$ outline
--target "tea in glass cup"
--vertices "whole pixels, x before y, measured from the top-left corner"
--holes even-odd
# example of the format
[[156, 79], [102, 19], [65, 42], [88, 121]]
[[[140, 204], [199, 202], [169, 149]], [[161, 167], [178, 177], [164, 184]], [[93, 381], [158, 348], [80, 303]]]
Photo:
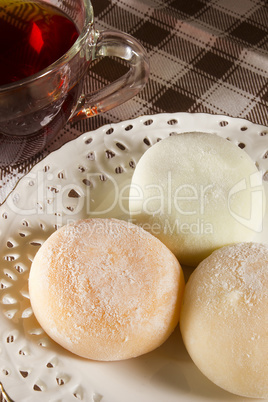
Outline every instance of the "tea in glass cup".
[[35, 74], [44, 69], [64, 55], [71, 47], [79, 36], [79, 32], [73, 21], [64, 13], [59, 9], [49, 3], [28, 1], [24, 2], [18, 1], [0, 1], [0, 4], [4, 2], [5, 12], [0, 13], [0, 43], [1, 47], [0, 60], [0, 86], [21, 80]]
[[[55, 136], [67, 121], [75, 121], [93, 116], [115, 107], [136, 95], [147, 82], [149, 73], [149, 62], [144, 48], [131, 36], [119, 31], [95, 31], [93, 10], [90, 0], [47, 0], [37, 1], [15, 0], [0, 0], [0, 167], [18, 164], [41, 151]], [[129, 71], [113, 83], [92, 94], [82, 94], [84, 78], [92, 60], [107, 56], [116, 56], [128, 62]]]

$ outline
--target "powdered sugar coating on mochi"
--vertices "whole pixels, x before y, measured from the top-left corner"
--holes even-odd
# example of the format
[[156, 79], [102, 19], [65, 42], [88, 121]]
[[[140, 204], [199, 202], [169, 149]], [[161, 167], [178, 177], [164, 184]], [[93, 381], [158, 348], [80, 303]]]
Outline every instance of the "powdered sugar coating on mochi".
[[214, 252], [195, 269], [186, 285], [181, 315], [180, 325], [183, 339], [188, 352], [199, 369], [213, 382], [224, 389], [238, 395], [256, 398], [268, 398], [268, 252], [268, 245], [253, 243], [242, 243], [225, 247]]
[[96, 219], [79, 220], [58, 230], [48, 238], [35, 256], [31, 269], [29, 281], [30, 297], [34, 313], [44, 330], [57, 342], [65, 348], [74, 353], [87, 358], [99, 360], [115, 360], [131, 358], [155, 349], [165, 341], [178, 323], [184, 281], [181, 268], [175, 256], [156, 238], [137, 226], [126, 222], [114, 219]]
[[261, 175], [254, 162], [246, 152], [227, 140], [214, 134], [193, 132], [179, 134], [166, 138], [155, 144], [145, 152], [139, 161], [134, 172], [131, 184], [129, 206], [132, 221], [140, 225], [160, 239], [177, 257], [182, 265], [195, 266], [217, 248], [236, 242], [252, 241], [257, 232], [261, 229], [264, 212], [265, 196]]

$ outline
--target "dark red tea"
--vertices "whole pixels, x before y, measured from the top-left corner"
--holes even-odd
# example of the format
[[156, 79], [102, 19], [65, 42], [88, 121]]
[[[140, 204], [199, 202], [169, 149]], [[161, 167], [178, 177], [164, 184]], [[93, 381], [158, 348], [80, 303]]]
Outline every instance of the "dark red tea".
[[47, 67], [58, 59], [68, 51], [79, 35], [79, 33], [74, 23], [60, 9], [41, 1], [5, 0], [0, 0], [0, 85], [6, 84], [17, 81], [32, 75]]

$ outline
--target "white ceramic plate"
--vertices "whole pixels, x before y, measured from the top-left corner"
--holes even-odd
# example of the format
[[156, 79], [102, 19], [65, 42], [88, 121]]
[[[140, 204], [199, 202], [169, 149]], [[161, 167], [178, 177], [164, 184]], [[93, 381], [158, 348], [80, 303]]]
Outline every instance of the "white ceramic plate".
[[[242, 147], [254, 160], [262, 172], [266, 191], [268, 186], [268, 128], [253, 124], [247, 121], [223, 116], [200, 114], [174, 113], [140, 117], [134, 120], [109, 125], [83, 135], [54, 152], [39, 163], [22, 179], [0, 209], [0, 381], [8, 394], [16, 402], [56, 401], [117, 402], [178, 402], [215, 400], [220, 401], [240, 401], [244, 399], [221, 390], [202, 375], [192, 362], [183, 346], [178, 327], [167, 342], [155, 351], [131, 360], [119, 362], [95, 362], [76, 357], [55, 344], [41, 329], [32, 313], [29, 300], [27, 283], [31, 261], [38, 248], [53, 231], [69, 221], [90, 216], [128, 218], [127, 203], [128, 187], [136, 164], [143, 153], [157, 141], [171, 134], [189, 131], [205, 131], [225, 137]], [[263, 231], [257, 235], [256, 241], [268, 241], [268, 215], [266, 211]]]

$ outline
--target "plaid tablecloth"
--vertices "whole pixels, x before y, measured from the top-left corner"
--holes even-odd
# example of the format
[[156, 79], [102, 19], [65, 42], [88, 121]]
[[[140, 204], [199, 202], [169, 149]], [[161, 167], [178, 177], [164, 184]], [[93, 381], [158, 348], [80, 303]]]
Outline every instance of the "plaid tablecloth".
[[[166, 0], [92, 0], [97, 29], [117, 29], [131, 34], [141, 42], [147, 51], [150, 60], [151, 70], [149, 81], [144, 90], [128, 102], [102, 115], [83, 121], [72, 126], [68, 123], [43, 154], [16, 168], [8, 168], [0, 172], [0, 204], [12, 189], [19, 178], [27, 172], [31, 167], [50, 151], [59, 148], [63, 143], [80, 135], [81, 133], [95, 129], [104, 124], [134, 118], [140, 115], [168, 112], [204, 112], [245, 118], [253, 122], [268, 125], [268, 5], [266, 0]], [[93, 63], [84, 87], [97, 89], [112, 81], [126, 70], [126, 66], [118, 60], [102, 59]]]
[[[127, 104], [105, 116], [108, 120], [137, 116], [137, 114], [168, 112], [205, 112], [223, 114], [246, 118], [252, 121], [268, 125], [268, 60], [267, 56], [268, 46], [268, 2], [253, 0], [222, 0], [202, 1], [176, 0], [170, 1], [148, 0], [122, 0], [114, 1], [104, 0], [94, 2], [97, 25], [102, 29], [116, 27], [129, 33], [141, 41], [148, 52], [151, 65], [151, 74], [149, 83], [144, 91]], [[92, 77], [104, 83], [106, 78], [105, 66], [102, 70], [102, 62], [95, 66]]]
[[[46, 154], [84, 132], [95, 129], [104, 124], [134, 118], [140, 115], [168, 112], [204, 112], [245, 118], [253, 122], [268, 125], [268, 6], [266, 0], [166, 0], [92, 0], [95, 12], [96, 26], [99, 30], [106, 29], [118, 29], [126, 32], [137, 38], [147, 50], [150, 59], [151, 71], [148, 84], [138, 95], [121, 106], [102, 115], [83, 121], [72, 126], [68, 124], [59, 134], [53, 143], [40, 155], [33, 160], [15, 168], [9, 168], [2, 171], [0, 177], [0, 203], [15, 185], [18, 179]], [[85, 86], [98, 89], [125, 72], [126, 67], [121, 61], [104, 59], [93, 63]]]

